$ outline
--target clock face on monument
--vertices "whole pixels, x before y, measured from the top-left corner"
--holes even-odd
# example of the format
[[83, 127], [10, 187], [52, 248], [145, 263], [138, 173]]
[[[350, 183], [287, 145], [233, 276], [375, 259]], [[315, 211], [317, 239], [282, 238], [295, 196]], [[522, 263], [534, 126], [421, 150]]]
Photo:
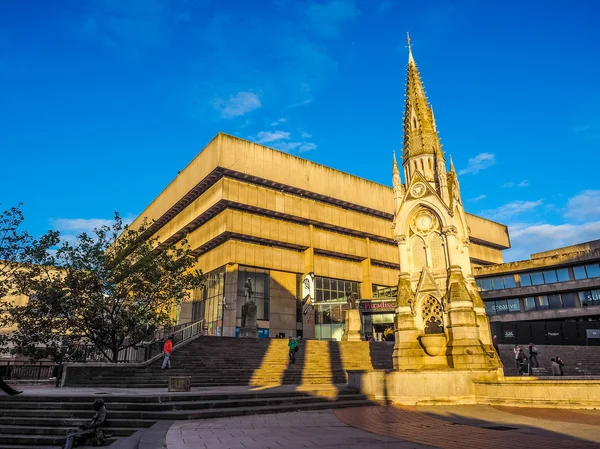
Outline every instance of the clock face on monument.
[[418, 214], [415, 218], [414, 224], [417, 230], [421, 232], [426, 232], [432, 229], [435, 223], [435, 219], [429, 212], [423, 211]]
[[417, 182], [412, 186], [411, 190], [411, 194], [415, 197], [419, 198], [424, 195], [424, 194], [426, 190], [426, 186], [421, 182]]

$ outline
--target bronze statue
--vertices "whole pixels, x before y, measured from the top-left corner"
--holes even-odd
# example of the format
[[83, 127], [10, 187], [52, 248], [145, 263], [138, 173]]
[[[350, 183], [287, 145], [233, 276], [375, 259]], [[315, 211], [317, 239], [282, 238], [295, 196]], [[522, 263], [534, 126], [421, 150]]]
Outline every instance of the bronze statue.
[[349, 289], [346, 291], [347, 301], [350, 310], [351, 310], [357, 309], [357, 295]]
[[253, 293], [251, 278], [248, 278], [244, 285], [245, 291], [245, 302], [252, 301], [252, 297]]
[[62, 449], [70, 449], [80, 444], [85, 444], [91, 442], [97, 446], [104, 445], [107, 435], [104, 434], [103, 427], [106, 421], [106, 417], [107, 413], [103, 399], [98, 398], [93, 401], [93, 407], [96, 412], [90, 421], [86, 422], [81, 426], [79, 431], [69, 430], [66, 442]]

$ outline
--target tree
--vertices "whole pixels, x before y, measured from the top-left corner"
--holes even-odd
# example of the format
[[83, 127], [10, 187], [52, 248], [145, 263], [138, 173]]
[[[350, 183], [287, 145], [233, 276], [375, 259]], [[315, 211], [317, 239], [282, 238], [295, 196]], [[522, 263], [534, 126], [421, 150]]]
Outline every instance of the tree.
[[[14, 323], [10, 312], [15, 306], [7, 296], [20, 294], [33, 278], [40, 275], [43, 271], [54, 264], [54, 260], [49, 250], [59, 242], [59, 233], [55, 231], [50, 231], [38, 240], [34, 239], [27, 231], [23, 230], [24, 217], [21, 208], [21, 204], [0, 213], [0, 329], [9, 329]], [[8, 332], [1, 332], [0, 337], [0, 350], [6, 350], [6, 344], [9, 338]]]
[[[94, 235], [80, 234], [74, 243], [62, 242], [53, 257], [54, 268], [39, 272], [37, 276], [28, 278], [20, 290], [32, 298], [26, 306], [14, 307], [9, 312], [17, 327], [11, 338], [20, 351], [32, 356], [55, 355], [65, 344], [65, 337], [80, 337], [93, 345], [107, 361], [118, 362], [118, 351], [140, 344], [147, 336], [147, 328], [173, 325], [170, 312], [190, 295], [190, 291], [203, 285], [204, 279], [201, 271], [194, 268], [197, 260], [185, 239], [172, 246], [161, 245], [158, 236], [151, 237], [149, 222], [145, 220], [135, 229], [125, 225], [116, 213], [112, 226], [102, 226], [94, 230]], [[50, 256], [48, 249], [39, 244], [37, 250]]]

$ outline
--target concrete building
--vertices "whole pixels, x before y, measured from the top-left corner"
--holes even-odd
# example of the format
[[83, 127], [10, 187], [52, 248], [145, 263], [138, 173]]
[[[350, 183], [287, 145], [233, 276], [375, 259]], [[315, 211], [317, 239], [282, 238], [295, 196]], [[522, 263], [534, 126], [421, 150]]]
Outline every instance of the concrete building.
[[600, 239], [588, 242], [531, 255], [530, 260], [475, 267], [473, 271], [491, 323], [493, 334], [497, 335], [500, 343], [528, 343], [532, 341], [538, 344], [562, 344], [571, 345], [600, 344], [600, 329]]
[[[391, 227], [394, 214], [394, 194], [391, 188], [220, 132], [137, 218], [133, 226], [145, 217], [156, 220], [151, 230], [165, 243], [173, 244], [186, 235], [189, 243], [199, 256], [199, 266], [208, 277], [207, 288], [194, 293], [192, 301], [182, 305], [178, 318], [180, 323], [205, 318], [209, 334], [234, 336], [239, 327], [246, 279], [251, 279], [258, 309], [259, 336], [298, 335], [307, 338], [340, 338], [342, 334], [342, 313], [349, 290], [361, 299], [370, 299], [389, 288], [397, 286], [399, 258]], [[502, 262], [502, 250], [509, 247], [507, 227], [467, 213], [464, 218], [471, 231], [471, 263], [476, 266]], [[314, 314], [302, 309], [302, 282], [311, 273], [314, 277]], [[376, 323], [377, 331], [383, 331], [382, 325], [393, 325], [393, 313]]]

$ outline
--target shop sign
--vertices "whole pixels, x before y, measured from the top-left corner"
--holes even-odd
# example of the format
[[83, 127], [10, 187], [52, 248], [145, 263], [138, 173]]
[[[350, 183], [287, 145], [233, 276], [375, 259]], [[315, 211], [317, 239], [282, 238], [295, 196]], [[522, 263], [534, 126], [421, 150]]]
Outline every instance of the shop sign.
[[395, 301], [361, 301], [359, 306], [361, 310], [395, 310]]

